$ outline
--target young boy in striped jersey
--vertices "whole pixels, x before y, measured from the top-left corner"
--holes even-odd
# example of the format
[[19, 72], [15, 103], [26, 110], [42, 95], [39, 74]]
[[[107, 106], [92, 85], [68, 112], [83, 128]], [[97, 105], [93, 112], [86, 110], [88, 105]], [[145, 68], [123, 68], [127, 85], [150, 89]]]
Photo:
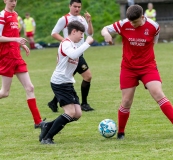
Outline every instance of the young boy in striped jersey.
[[58, 62], [56, 67], [52, 75], [51, 80], [51, 86], [54, 93], [60, 105], [63, 109], [64, 113], [51, 122], [44, 123], [46, 124], [41, 127], [41, 133], [39, 137], [39, 142], [40, 140], [42, 144], [54, 144], [53, 139], [53, 138], [66, 124], [77, 120], [81, 117], [82, 113], [79, 101], [79, 99], [74, 89], [73, 84], [75, 81], [73, 74], [78, 64], [79, 58], [83, 53], [85, 50], [89, 48], [91, 43], [93, 42], [93, 38], [90, 36], [87, 37], [85, 42], [79, 47], [74, 43], [77, 43], [83, 38], [85, 29], [84, 25], [78, 21], [72, 21], [67, 25], [68, 31], [68, 37], [65, 38], [60, 44], [58, 51]]

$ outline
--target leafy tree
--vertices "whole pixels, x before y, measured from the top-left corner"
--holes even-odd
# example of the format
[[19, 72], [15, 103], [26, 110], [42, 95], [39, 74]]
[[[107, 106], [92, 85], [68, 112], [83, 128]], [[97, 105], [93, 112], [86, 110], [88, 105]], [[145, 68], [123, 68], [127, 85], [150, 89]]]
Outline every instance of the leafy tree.
[[[35, 37], [36, 41], [52, 42], [56, 42], [55, 41], [50, 35], [53, 28], [59, 18], [69, 12], [69, 0], [53, 0], [49, 1], [41, 0], [18, 0], [18, 4], [17, 5], [16, 10], [20, 16], [24, 19], [26, 14], [24, 13], [29, 12], [31, 16], [35, 19], [36, 23], [36, 33]], [[91, 14], [94, 28], [94, 39], [99, 42], [103, 41], [103, 37], [100, 34], [101, 29], [106, 25], [110, 24], [119, 19], [120, 15], [119, 9], [119, 5], [114, 1], [100, 0], [99, 1], [93, 0], [83, 0], [82, 3], [82, 9], [81, 14], [83, 15], [85, 11], [87, 11]], [[0, 10], [4, 9], [4, 5], [3, 1], [0, 1]]]

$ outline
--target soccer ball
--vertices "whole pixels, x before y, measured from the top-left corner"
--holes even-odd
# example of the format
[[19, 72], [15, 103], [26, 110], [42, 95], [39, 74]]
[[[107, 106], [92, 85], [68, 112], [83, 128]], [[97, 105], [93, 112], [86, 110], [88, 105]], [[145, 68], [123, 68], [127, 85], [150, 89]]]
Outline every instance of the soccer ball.
[[106, 119], [102, 120], [99, 124], [98, 128], [99, 132], [103, 137], [108, 138], [112, 137], [116, 134], [116, 130], [117, 130], [116, 124], [113, 120], [109, 119]]

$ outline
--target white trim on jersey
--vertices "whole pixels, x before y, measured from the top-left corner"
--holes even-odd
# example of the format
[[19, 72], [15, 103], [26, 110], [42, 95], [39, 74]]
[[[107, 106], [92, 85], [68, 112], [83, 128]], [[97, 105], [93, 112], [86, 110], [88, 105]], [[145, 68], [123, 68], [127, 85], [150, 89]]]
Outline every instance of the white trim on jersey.
[[145, 17], [147, 21], [153, 25], [156, 29], [156, 31], [159, 27], [159, 24], [151, 19], [146, 17]]
[[113, 26], [113, 24], [106, 26], [107, 29], [110, 34], [118, 34], [118, 31], [117, 33]]
[[127, 18], [126, 19], [120, 20], [119, 23], [121, 27], [127, 22], [129, 21]]
[[3, 32], [4, 25], [0, 24], [0, 36], [2, 36], [2, 32]]
[[158, 43], [159, 35], [158, 33], [154, 38], [154, 42], [155, 44]]
[[117, 23], [117, 21], [115, 24], [117, 28], [119, 33], [121, 33], [121, 31], [118, 26]]

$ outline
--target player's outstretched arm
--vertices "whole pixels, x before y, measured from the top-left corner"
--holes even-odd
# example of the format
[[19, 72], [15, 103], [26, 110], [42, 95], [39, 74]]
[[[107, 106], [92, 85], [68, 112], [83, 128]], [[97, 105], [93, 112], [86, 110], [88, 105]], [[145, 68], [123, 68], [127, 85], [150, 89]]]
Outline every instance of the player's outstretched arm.
[[10, 37], [0, 36], [0, 42], [16, 42], [22, 45], [26, 44], [28, 41], [29, 40], [24, 39], [26, 38], [18, 37]]
[[108, 31], [106, 27], [105, 27], [101, 30], [101, 34], [104, 38], [106, 43], [107, 41], [109, 44], [113, 44], [112, 39], [112, 37]]
[[75, 49], [71, 46], [71, 42], [67, 41], [62, 43], [64, 44], [60, 45], [62, 46], [62, 49], [63, 53], [64, 53], [69, 57], [72, 59], [75, 59], [79, 57], [83, 54], [83, 52], [89, 48], [91, 43], [93, 43], [94, 40], [93, 39], [91, 36], [89, 36], [85, 39], [87, 40], [79, 47]]

